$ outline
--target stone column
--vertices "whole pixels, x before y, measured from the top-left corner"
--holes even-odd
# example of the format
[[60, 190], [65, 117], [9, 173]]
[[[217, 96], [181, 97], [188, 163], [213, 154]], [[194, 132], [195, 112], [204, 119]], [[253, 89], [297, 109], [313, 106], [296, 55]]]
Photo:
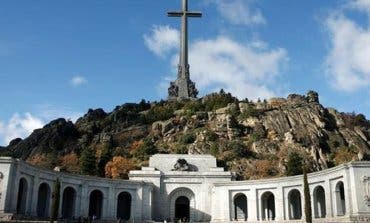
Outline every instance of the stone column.
[[247, 198], [248, 218], [247, 220], [250, 221], [254, 222], [258, 221], [258, 206], [260, 202], [259, 201], [257, 191], [256, 189], [251, 189], [251, 190], [248, 195], [249, 195]]
[[134, 198], [134, 202], [132, 202], [132, 211], [130, 212], [136, 211], [133, 214], [135, 215], [131, 217], [134, 218], [130, 220], [137, 221], [141, 221], [142, 211], [143, 213], [141, 198], [142, 198], [143, 190], [142, 186], [141, 186], [137, 188], [136, 191]]
[[113, 187], [113, 185], [111, 185], [108, 190], [108, 192], [107, 199], [104, 199], [104, 202], [106, 202], [105, 209], [107, 211], [103, 211], [105, 212], [105, 216], [103, 217], [111, 219], [116, 219], [116, 211], [117, 199], [115, 195], [115, 191]]
[[74, 214], [77, 218], [81, 216], [82, 216], [81, 209], [81, 188], [79, 185], [76, 189], [75, 206]]
[[333, 216], [334, 209], [333, 206], [333, 195], [331, 185], [329, 180], [326, 180], [323, 186], [324, 188], [325, 194], [325, 198], [326, 214], [326, 218], [334, 217]]
[[37, 216], [37, 202], [38, 198], [39, 182], [39, 178], [40, 177], [36, 176], [33, 178], [33, 182], [32, 187], [28, 193], [31, 192], [29, 195], [28, 203], [28, 207], [26, 212], [29, 213], [30, 213], [31, 216]]
[[284, 219], [284, 209], [285, 203], [283, 189], [282, 187], [278, 187], [275, 194], [275, 220], [278, 221], [283, 221]]
[[[349, 169], [347, 166], [344, 171], [343, 181], [345, 202], [345, 216], [350, 216], [352, 213], [352, 194], [350, 193], [351, 189], [350, 178]], [[353, 188], [351, 188], [355, 191], [357, 189]], [[360, 183], [359, 181], [358, 183]]]
[[87, 217], [88, 217], [89, 202], [88, 185], [87, 186], [86, 182], [82, 182], [84, 183], [80, 186], [80, 192], [81, 196], [80, 203], [80, 212], [82, 216]]

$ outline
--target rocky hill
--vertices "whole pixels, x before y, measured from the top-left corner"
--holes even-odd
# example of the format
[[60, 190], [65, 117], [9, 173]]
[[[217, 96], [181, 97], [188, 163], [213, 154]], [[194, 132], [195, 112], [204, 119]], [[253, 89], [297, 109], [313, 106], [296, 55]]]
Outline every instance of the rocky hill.
[[40, 129], [34, 131], [27, 139], [14, 139], [6, 148], [1, 151], [1, 155], [7, 155], [23, 159], [35, 165], [52, 169], [56, 167], [69, 172], [111, 177], [126, 177], [129, 170], [146, 164], [150, 155], [157, 153], [211, 154], [217, 157], [219, 165], [236, 172], [237, 179], [252, 179], [299, 174], [304, 162], [312, 172], [353, 160], [367, 159], [370, 152], [370, 123], [362, 114], [340, 113], [334, 109], [322, 107], [317, 92], [309, 91], [306, 96], [293, 94], [285, 98], [273, 98], [267, 101], [251, 102], [247, 100], [238, 100], [230, 94], [222, 92], [208, 95], [196, 101], [164, 101], [153, 103], [142, 101], [137, 104], [126, 104], [116, 107], [112, 112], [108, 113], [101, 109], [90, 110], [74, 123], [61, 119], [54, 120]]

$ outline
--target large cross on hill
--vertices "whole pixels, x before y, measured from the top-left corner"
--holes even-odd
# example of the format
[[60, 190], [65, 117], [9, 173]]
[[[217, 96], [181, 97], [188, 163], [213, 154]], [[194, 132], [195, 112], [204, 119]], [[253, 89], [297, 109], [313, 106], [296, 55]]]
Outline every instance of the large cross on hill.
[[196, 88], [194, 83], [190, 79], [190, 74], [188, 60], [188, 17], [201, 17], [203, 13], [199, 12], [188, 12], [188, 0], [182, 0], [182, 11], [167, 12], [169, 17], [181, 17], [182, 22], [181, 27], [180, 54], [178, 68], [178, 74], [177, 78], [175, 82], [171, 82], [169, 89], [168, 88], [169, 99], [181, 99], [196, 98], [198, 92]]

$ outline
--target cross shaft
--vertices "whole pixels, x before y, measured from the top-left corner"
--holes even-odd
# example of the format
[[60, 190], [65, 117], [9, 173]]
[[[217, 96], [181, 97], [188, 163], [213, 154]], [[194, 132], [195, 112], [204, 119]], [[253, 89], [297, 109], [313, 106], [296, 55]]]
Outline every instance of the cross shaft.
[[178, 70], [178, 78], [190, 79], [189, 73], [188, 54], [188, 17], [201, 17], [203, 13], [199, 12], [189, 12], [188, 9], [188, 1], [186, 0], [182, 0], [182, 11], [178, 11], [168, 12], [168, 16], [171, 17], [181, 17], [182, 21], [181, 28], [181, 33], [180, 50], [180, 54]]

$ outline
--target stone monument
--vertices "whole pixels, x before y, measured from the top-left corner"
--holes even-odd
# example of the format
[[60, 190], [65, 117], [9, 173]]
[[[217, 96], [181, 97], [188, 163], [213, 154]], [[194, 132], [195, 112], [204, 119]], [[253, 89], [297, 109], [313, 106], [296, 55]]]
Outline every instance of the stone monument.
[[188, 60], [188, 17], [201, 17], [203, 13], [199, 12], [188, 12], [188, 0], [182, 0], [182, 11], [167, 12], [169, 17], [181, 17], [182, 21], [181, 29], [180, 52], [179, 62], [178, 67], [178, 72], [177, 79], [173, 82], [170, 83], [170, 87], [168, 89], [168, 95], [169, 99], [182, 99], [197, 98], [198, 91], [195, 86], [195, 83], [191, 81]]

